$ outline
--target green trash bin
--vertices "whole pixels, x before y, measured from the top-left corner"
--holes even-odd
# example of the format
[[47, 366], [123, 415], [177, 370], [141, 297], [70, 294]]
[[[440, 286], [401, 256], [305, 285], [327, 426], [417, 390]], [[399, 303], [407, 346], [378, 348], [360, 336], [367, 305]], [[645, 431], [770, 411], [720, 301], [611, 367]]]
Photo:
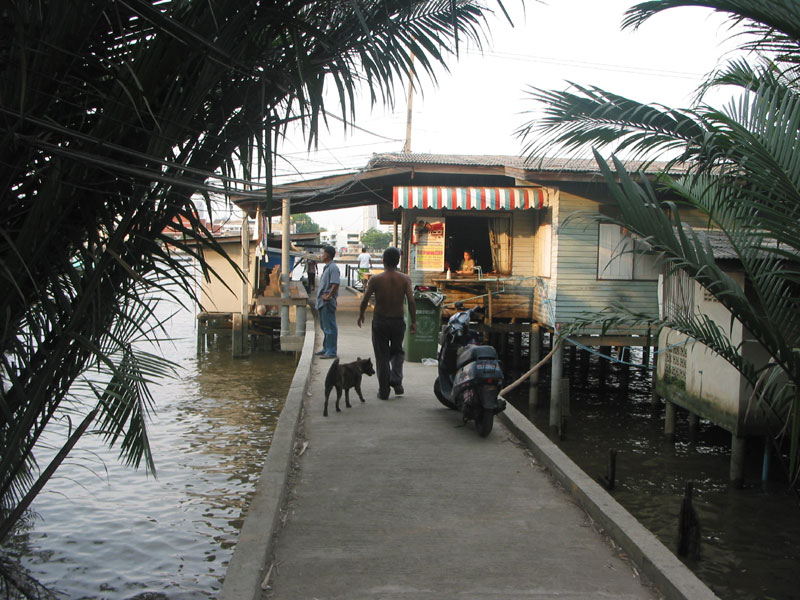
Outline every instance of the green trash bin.
[[[436, 291], [436, 287], [426, 286], [414, 286], [414, 297], [416, 308], [417, 329], [415, 335], [410, 335], [407, 325], [404, 341], [405, 360], [413, 362], [422, 362], [423, 358], [437, 359], [439, 335], [441, 327], [441, 305], [445, 295]], [[410, 325], [407, 305], [405, 311], [406, 324]]]

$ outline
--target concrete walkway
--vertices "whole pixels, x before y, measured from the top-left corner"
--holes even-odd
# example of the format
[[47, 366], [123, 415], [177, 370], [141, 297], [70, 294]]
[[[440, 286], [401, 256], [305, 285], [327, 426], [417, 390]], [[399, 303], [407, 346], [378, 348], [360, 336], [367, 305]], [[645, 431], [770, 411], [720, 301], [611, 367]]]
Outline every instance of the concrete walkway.
[[[716, 597], [624, 510], [511, 407], [486, 440], [478, 436], [472, 423], [463, 426], [458, 414], [440, 405], [431, 392], [437, 369], [417, 363], [406, 363], [404, 396], [378, 401], [376, 377], [365, 377], [362, 386], [366, 401], [362, 405], [353, 390], [350, 407], [337, 414], [331, 405], [329, 418], [323, 418], [324, 378], [331, 361], [307, 357], [308, 343], [298, 370], [308, 368], [310, 375], [302, 388], [305, 408], [296, 439], [291, 437], [295, 465], [281, 458], [279, 467], [265, 467], [265, 481], [250, 510], [226, 578], [222, 600], [260, 598], [276, 600], [329, 599], [593, 599], [712, 598]], [[372, 356], [369, 315], [363, 329], [356, 327], [358, 297], [344, 292], [338, 311], [340, 361]], [[285, 496], [278, 476], [268, 474], [270, 468], [292, 470]], [[281, 519], [264, 509], [264, 499], [284, 502]], [[622, 539], [615, 545], [599, 531], [601, 527]], [[283, 444], [277, 431], [270, 456]], [[654, 584], [642, 583], [643, 570]]]

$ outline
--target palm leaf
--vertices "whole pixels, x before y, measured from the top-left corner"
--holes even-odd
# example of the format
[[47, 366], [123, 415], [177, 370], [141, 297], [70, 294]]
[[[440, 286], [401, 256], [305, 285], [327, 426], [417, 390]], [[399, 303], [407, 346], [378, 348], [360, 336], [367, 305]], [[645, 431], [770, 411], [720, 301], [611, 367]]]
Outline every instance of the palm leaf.
[[[267, 212], [272, 214], [270, 178], [264, 192], [249, 191], [263, 168], [269, 176], [282, 127], [299, 119], [312, 144], [325, 113], [326, 86], [335, 85], [342, 114], [352, 119], [356, 95], [364, 82], [372, 99], [391, 102], [396, 86], [407, 82], [415, 55], [415, 77], [433, 78], [453, 55], [456, 39], [482, 41], [486, 7], [474, 0], [289, 0], [275, 3], [252, 0], [223, 3], [146, 0], [35, 3], [13, 0], [0, 14], [0, 148], [3, 182], [0, 188], [0, 284], [8, 292], [0, 298], [2, 322], [0, 358], [0, 506], [12, 512], [36, 485], [34, 451], [48, 425], [65, 414], [86, 414], [91, 398], [73, 396], [82, 385], [94, 390], [98, 433], [120, 451], [123, 462], [155, 468], [147, 441], [147, 419], [153, 408], [147, 384], [172, 366], [136, 347], [141, 339], [159, 340], [148, 293], [176, 297], [194, 293], [193, 273], [172, 255], [176, 248], [195, 256], [205, 277], [215, 276], [204, 260], [204, 248], [220, 250], [191, 201], [194, 191], [224, 194], [241, 190], [267, 198]], [[181, 240], [169, 240], [163, 230], [169, 226], [181, 230]]]

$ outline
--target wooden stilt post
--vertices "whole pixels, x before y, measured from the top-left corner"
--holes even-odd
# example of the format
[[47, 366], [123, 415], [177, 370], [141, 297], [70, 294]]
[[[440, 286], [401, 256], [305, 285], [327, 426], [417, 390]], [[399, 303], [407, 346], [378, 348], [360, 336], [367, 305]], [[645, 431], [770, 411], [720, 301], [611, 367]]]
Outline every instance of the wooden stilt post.
[[610, 448], [609, 453], [606, 475], [598, 478], [603, 486], [610, 491], [615, 488], [616, 470], [616, 463], [617, 451]]
[[236, 312], [238, 313], [232, 313], [232, 337], [233, 357], [236, 358], [244, 356], [243, 351], [244, 344], [242, 339], [244, 334], [243, 329], [243, 314]]
[[[532, 323], [531, 326], [529, 347], [530, 351], [530, 368], [533, 368], [541, 359], [541, 346], [542, 342], [540, 332], [540, 325], [537, 323]], [[539, 372], [538, 370], [530, 376], [529, 383], [529, 409], [534, 411], [537, 407], [539, 398], [538, 394]]]
[[205, 337], [206, 333], [206, 329], [205, 322], [199, 318], [197, 321], [197, 356], [200, 357], [206, 348]]
[[684, 557], [691, 556], [697, 556], [699, 553], [700, 536], [698, 516], [692, 504], [693, 482], [687, 481], [685, 489], [685, 493], [679, 516], [679, 528], [677, 554]]
[[552, 430], [560, 430], [562, 417], [561, 406], [561, 390], [563, 367], [563, 357], [564, 351], [563, 344], [558, 346], [552, 358], [551, 369], [551, 387], [550, 398], [549, 425]]

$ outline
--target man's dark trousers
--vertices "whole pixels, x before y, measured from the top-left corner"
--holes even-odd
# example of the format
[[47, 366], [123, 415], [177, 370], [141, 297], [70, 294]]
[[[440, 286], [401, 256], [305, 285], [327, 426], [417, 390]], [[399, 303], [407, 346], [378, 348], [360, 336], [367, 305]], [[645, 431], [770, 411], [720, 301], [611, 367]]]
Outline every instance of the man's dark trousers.
[[404, 359], [403, 342], [405, 331], [405, 322], [403, 317], [389, 317], [373, 314], [372, 325], [372, 341], [375, 358], [375, 365], [379, 388], [379, 397], [388, 398], [390, 387], [402, 384], [403, 376], [403, 365]]

